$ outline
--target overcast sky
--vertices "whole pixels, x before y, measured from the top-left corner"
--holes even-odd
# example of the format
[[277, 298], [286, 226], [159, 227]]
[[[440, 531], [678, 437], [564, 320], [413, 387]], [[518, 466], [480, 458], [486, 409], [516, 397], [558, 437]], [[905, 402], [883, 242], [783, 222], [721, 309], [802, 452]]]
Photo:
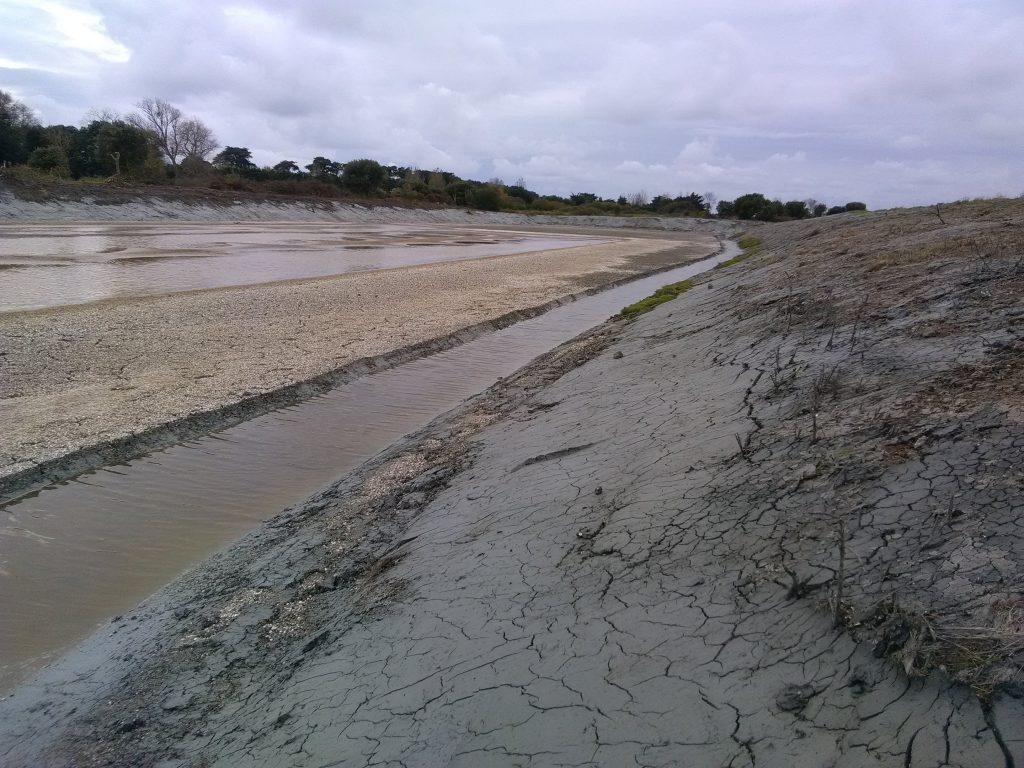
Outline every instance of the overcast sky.
[[712, 191], [721, 199], [756, 190], [781, 199], [816, 198], [832, 204], [861, 199], [873, 208], [1024, 191], [1024, 2], [949, 0], [622, 0], [479, 2], [447, 0], [252, 0], [240, 3], [194, 0], [0, 0], [0, 86], [33, 108], [42, 122], [80, 124], [90, 108], [129, 111], [142, 97], [162, 97], [211, 126], [221, 144], [249, 147], [260, 165], [290, 159], [305, 165], [317, 154], [341, 161], [368, 156], [384, 163], [451, 170], [466, 178], [524, 178], [529, 187], [545, 194], [590, 191], [612, 197], [644, 189], [650, 194]]

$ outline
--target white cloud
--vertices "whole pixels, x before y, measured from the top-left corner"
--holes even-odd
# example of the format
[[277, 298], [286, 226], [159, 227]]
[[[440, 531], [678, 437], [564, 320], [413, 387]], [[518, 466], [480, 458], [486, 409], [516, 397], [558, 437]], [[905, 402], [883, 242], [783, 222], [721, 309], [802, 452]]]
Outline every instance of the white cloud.
[[774, 153], [767, 158], [765, 162], [772, 165], [784, 165], [802, 164], [806, 162], [807, 156], [804, 151], [800, 150], [791, 154], [781, 153]]
[[131, 58], [131, 52], [129, 48], [113, 39], [107, 34], [102, 16], [89, 6], [70, 2], [59, 2], [55, 0], [33, 0], [34, 5], [45, 12], [50, 18], [54, 35], [54, 42], [60, 47], [79, 51], [103, 61], [115, 63], [125, 63]]
[[677, 163], [683, 164], [698, 163], [706, 162], [714, 157], [717, 150], [717, 142], [713, 139], [698, 139], [694, 138], [683, 147], [678, 154], [676, 158]]
[[89, 67], [92, 62], [127, 63], [131, 57], [131, 49], [111, 37], [107, 32], [102, 14], [86, 3], [69, 0], [6, 0], [5, 6], [0, 12], [0, 27], [6, 30], [0, 37], [8, 54], [0, 60], [0, 68], [35, 69], [46, 72], [60, 72], [72, 76], [78, 67]]
[[893, 145], [894, 146], [901, 149], [917, 149], [925, 146], [926, 142], [922, 137], [916, 134], [908, 134], [900, 136], [894, 140]]

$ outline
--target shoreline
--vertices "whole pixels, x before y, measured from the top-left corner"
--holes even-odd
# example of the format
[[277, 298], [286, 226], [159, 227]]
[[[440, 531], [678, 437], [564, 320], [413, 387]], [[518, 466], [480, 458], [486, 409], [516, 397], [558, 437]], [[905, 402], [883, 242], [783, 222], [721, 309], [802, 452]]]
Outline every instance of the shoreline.
[[[576, 290], [533, 305], [523, 307], [374, 355], [362, 356], [304, 379], [283, 384], [247, 397], [232, 399], [215, 406], [140, 428], [132, 427], [124, 434], [86, 444], [58, 456], [42, 459], [34, 465], [0, 475], [0, 504], [6, 504], [31, 495], [45, 485], [66, 480], [93, 469], [128, 460], [172, 444], [204, 435], [303, 400], [357, 377], [446, 349], [584, 296], [590, 295], [645, 276], [668, 270], [717, 253], [721, 248], [699, 255], [676, 259], [657, 267], [631, 271], [623, 276], [584, 288], [586, 275], [576, 277]], [[439, 266], [459, 267], [488, 262], [513, 262], [524, 256], [545, 258], [551, 254], [593, 249], [622, 242], [620, 235], [615, 240], [599, 245], [572, 246], [523, 254], [499, 255], [478, 259], [401, 267], [364, 273], [348, 273], [320, 278], [307, 278], [248, 286], [233, 286], [162, 296], [146, 296], [114, 301], [110, 307], [135, 307], [141, 310], [159, 299], [184, 299], [222, 293], [242, 295], [259, 288], [317, 287], [369, 274], [376, 276], [399, 272], [405, 275], [435, 271]], [[83, 311], [102, 309], [105, 301], [87, 304], [27, 311], [17, 315], [57, 319]], [[669, 251], [685, 252], [695, 244], [663, 240], [658, 255]]]

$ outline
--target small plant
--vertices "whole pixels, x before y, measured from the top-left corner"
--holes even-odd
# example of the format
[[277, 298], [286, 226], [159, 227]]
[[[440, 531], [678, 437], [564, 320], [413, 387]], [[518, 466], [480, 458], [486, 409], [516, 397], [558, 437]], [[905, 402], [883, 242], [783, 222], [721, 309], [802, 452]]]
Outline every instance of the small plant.
[[828, 370], [823, 365], [813, 381], [809, 397], [809, 408], [812, 420], [811, 431], [811, 444], [817, 442], [818, 430], [818, 415], [824, 395], [835, 395], [839, 386], [838, 363]]
[[632, 318], [650, 311], [661, 304], [676, 298], [694, 286], [693, 280], [688, 279], [658, 288], [652, 295], [633, 304], [624, 307], [619, 313], [619, 317]]
[[733, 265], [747, 258], [750, 254], [746, 252], [743, 252], [729, 259], [723, 261], [715, 265], [715, 269], [722, 269]]
[[762, 244], [762, 240], [758, 237], [751, 235], [744, 235], [738, 241], [738, 245], [744, 250], [740, 254], [719, 263], [715, 267], [715, 269], [722, 269], [733, 265], [756, 253]]
[[768, 376], [772, 386], [768, 396], [770, 397], [790, 387], [802, 370], [801, 366], [796, 365], [796, 362], [793, 356], [784, 364], [781, 356], [781, 347], [777, 347], [775, 351], [774, 360], [772, 369], [768, 371]]

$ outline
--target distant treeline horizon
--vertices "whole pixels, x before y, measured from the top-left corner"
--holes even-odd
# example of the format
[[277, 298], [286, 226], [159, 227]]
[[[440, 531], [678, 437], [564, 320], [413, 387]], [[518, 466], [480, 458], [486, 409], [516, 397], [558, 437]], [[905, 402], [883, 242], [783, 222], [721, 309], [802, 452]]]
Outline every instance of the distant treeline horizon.
[[590, 192], [577, 192], [566, 196], [544, 195], [529, 189], [522, 177], [509, 184], [497, 177], [482, 181], [467, 179], [441, 169], [426, 170], [408, 166], [386, 165], [368, 157], [342, 162], [318, 155], [304, 165], [286, 158], [271, 166], [257, 167], [247, 146], [220, 146], [210, 129], [200, 119], [188, 116], [163, 99], [144, 98], [133, 113], [122, 115], [107, 111], [90, 114], [82, 126], [42, 125], [29, 108], [0, 90], [0, 167], [24, 166], [34, 173], [80, 181], [117, 179], [142, 184], [174, 184], [189, 187], [323, 198], [400, 199], [405, 201], [464, 206], [481, 210], [591, 215], [650, 215], [729, 218], [768, 221], [800, 219], [867, 209], [863, 202], [829, 206], [812, 198], [782, 202], [759, 193], [749, 193], [730, 200], [719, 199], [713, 192], [648, 195], [643, 189], [607, 199]]

